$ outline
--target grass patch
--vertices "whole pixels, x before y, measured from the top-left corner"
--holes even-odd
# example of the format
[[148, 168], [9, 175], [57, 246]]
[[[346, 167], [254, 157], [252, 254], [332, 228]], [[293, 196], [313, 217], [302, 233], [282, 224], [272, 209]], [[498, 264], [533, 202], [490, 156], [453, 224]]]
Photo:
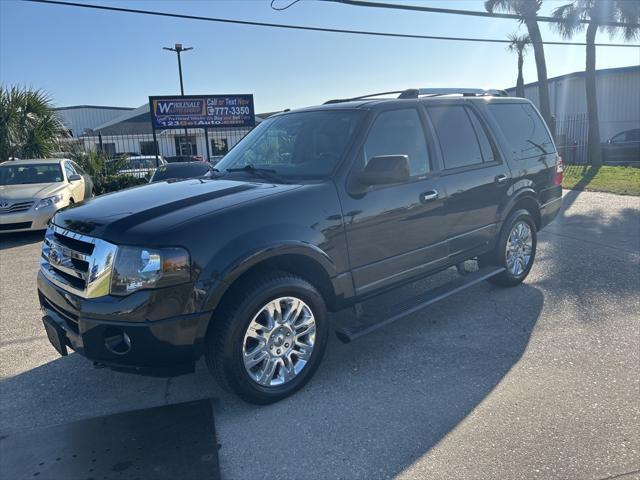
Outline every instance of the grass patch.
[[636, 195], [640, 196], [640, 168], [617, 166], [604, 166], [596, 168], [590, 166], [576, 165], [564, 165], [564, 173], [563, 188], [577, 190], [606, 192], [625, 195]]

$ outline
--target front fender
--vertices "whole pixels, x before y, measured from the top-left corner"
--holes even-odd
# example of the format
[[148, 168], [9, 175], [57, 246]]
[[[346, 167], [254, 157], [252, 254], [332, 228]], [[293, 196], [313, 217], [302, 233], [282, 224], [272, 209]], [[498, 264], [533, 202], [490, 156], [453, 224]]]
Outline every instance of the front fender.
[[[324, 270], [329, 278], [333, 278], [339, 273], [332, 258], [316, 244], [303, 240], [272, 240], [257, 247], [246, 249], [247, 239], [237, 239], [218, 252], [209, 264], [199, 275], [199, 279], [196, 283], [196, 289], [204, 293], [200, 311], [209, 311], [214, 310], [230, 285], [243, 274], [253, 267], [267, 260], [284, 255], [292, 255], [301, 256], [314, 262]], [[255, 235], [251, 235], [255, 245], [255, 238], [261, 238]]]

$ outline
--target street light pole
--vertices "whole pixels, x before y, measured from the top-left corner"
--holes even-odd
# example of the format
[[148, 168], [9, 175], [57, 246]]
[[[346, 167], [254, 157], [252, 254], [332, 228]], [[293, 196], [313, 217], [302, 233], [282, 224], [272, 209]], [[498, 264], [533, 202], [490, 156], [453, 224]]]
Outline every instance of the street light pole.
[[[191, 47], [183, 47], [183, 44], [176, 43], [173, 48], [169, 47], [163, 47], [164, 51], [165, 50], [176, 52], [177, 56], [179, 75], [181, 96], [184, 96], [184, 88], [182, 71], [181, 58], [181, 52], [188, 51], [194, 49]], [[189, 153], [192, 153], [191, 143], [189, 142], [188, 135], [188, 131], [185, 126], [185, 140], [189, 146]]]

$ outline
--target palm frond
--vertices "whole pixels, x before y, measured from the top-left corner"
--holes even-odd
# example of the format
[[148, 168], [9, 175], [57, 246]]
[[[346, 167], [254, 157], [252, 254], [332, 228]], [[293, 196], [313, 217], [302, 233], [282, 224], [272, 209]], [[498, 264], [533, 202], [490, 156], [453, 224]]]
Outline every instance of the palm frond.
[[516, 32], [507, 35], [507, 38], [510, 42], [507, 47], [508, 50], [512, 52], [516, 52], [522, 56], [530, 43], [530, 39], [529, 35], [525, 34], [519, 34]]
[[6, 160], [11, 157], [42, 157], [49, 156], [59, 148], [59, 143], [65, 129], [52, 107], [51, 100], [47, 94], [40, 90], [32, 90], [15, 86], [9, 87], [0, 86], [0, 161]]
[[532, 18], [536, 16], [542, 5], [542, 0], [485, 0], [484, 6], [486, 11], [490, 13], [498, 13], [496, 12], [509, 13], [519, 15], [524, 18]]
[[553, 10], [552, 15], [556, 20], [556, 23], [552, 23], [552, 28], [560, 33], [563, 38], [570, 38], [580, 31], [584, 29], [585, 24], [579, 21], [588, 17], [588, 10], [583, 2], [575, 1], [571, 3], [563, 5]]

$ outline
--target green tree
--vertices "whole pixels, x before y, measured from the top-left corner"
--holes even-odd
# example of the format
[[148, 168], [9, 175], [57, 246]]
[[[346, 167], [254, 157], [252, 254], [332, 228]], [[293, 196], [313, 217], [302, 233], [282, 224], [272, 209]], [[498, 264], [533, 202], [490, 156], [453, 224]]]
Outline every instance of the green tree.
[[525, 93], [524, 88], [523, 69], [524, 55], [529, 44], [531, 43], [528, 35], [518, 35], [517, 33], [513, 33], [506, 36], [510, 41], [508, 46], [508, 50], [517, 54], [518, 61], [517, 65], [518, 69], [518, 73], [516, 87], [516, 96], [520, 97], [524, 97]]
[[498, 11], [515, 14], [521, 16], [521, 21], [527, 28], [534, 53], [537, 71], [538, 81], [538, 89], [540, 112], [548, 125], [552, 125], [546, 64], [541, 34], [537, 20], [537, 14], [543, 4], [542, 0], [485, 0], [485, 8], [490, 14]]
[[[552, 14], [557, 20], [555, 27], [564, 38], [570, 38], [585, 29], [585, 24], [580, 20], [588, 20], [589, 22], [586, 27], [586, 49], [585, 84], [588, 124], [588, 138], [587, 142], [589, 163], [596, 166], [601, 165], [602, 161], [596, 86], [596, 51], [595, 42], [597, 31], [603, 28], [602, 22], [620, 22], [630, 24], [622, 29], [622, 34], [626, 40], [632, 40], [640, 37], [640, 0], [575, 0], [555, 9]], [[617, 35], [620, 29], [614, 27], [607, 27], [610, 37]]]
[[65, 129], [53, 110], [50, 98], [41, 90], [33, 90], [26, 88], [0, 86], [0, 161], [5, 161], [13, 157], [23, 158], [46, 157], [58, 150], [60, 140], [65, 134]]

